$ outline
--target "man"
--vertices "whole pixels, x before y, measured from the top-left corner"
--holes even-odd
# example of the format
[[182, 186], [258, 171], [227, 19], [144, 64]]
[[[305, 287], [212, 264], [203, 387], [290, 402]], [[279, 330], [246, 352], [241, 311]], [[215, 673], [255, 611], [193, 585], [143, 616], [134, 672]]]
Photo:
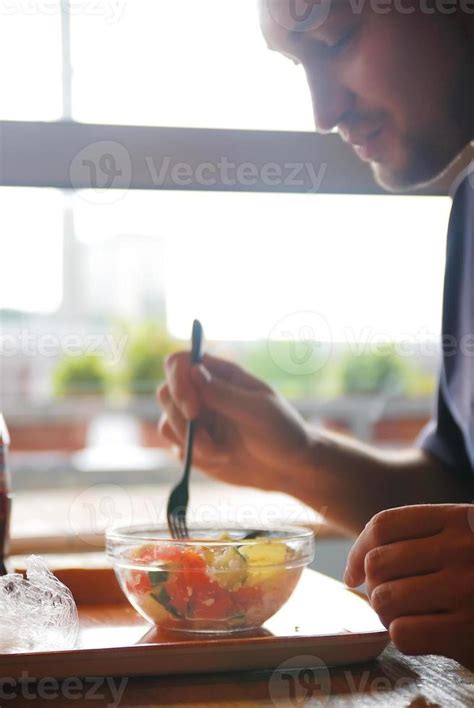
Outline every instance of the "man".
[[[474, 360], [460, 345], [474, 334], [474, 287], [471, 283], [474, 260], [474, 177], [473, 173], [459, 180], [449, 227], [443, 322], [443, 332], [450, 335], [451, 350], [445, 350], [441, 369], [437, 415], [416, 445], [408, 451], [387, 453], [330, 432], [312, 429], [286, 401], [265, 384], [231, 363], [205, 354], [202, 366], [191, 367], [188, 352], [177, 353], [167, 360], [167, 380], [158, 393], [163, 412], [159, 428], [162, 444], [177, 447], [182, 457], [186, 422], [195, 417], [198, 424], [195, 453], [196, 465], [211, 475], [228, 482], [287, 492], [316, 508], [327, 507], [327, 518], [347, 531], [360, 534], [349, 556], [345, 580], [352, 588], [366, 580], [370, 600], [400, 651], [412, 654], [442, 654], [474, 669]], [[323, 133], [336, 129], [344, 140], [351, 142], [361, 159], [369, 161], [376, 179], [388, 190], [405, 189], [431, 181], [442, 173], [474, 138], [474, 3], [448, 3], [410, 0], [387, 2], [260, 0], [260, 20], [268, 46], [304, 66], [312, 96], [316, 128]]]

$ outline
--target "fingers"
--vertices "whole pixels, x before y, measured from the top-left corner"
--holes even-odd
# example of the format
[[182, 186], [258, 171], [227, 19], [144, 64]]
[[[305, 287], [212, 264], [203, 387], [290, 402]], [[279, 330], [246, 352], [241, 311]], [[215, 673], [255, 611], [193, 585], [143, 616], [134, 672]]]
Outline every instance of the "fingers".
[[425, 575], [440, 571], [443, 566], [443, 552], [438, 541], [435, 536], [435, 543], [430, 539], [418, 539], [380, 546], [370, 550], [365, 557], [364, 564], [365, 577], [369, 597], [376, 586], [390, 580], [395, 580], [412, 576]]
[[198, 389], [201, 399], [207, 407], [224, 415], [237, 422], [251, 425], [262, 419], [261, 414], [266, 404], [267, 392], [262, 390], [251, 392], [214, 376], [208, 377], [202, 366], [192, 368], [192, 378]]
[[272, 391], [271, 387], [266, 383], [247, 372], [240, 366], [230, 361], [222, 359], [206, 353], [203, 357], [202, 361], [207, 370], [218, 378], [223, 379], [232, 384], [241, 386], [249, 390], [258, 391]]
[[158, 438], [157, 443], [159, 447], [167, 448], [168, 449], [174, 447], [179, 447], [181, 443], [175, 434], [167, 418], [166, 414], [163, 414], [160, 419], [158, 426]]
[[[183, 449], [187, 440], [187, 432], [188, 422], [171, 399], [171, 395], [166, 384], [158, 390], [158, 397], [164, 411], [159, 423], [158, 430], [158, 434], [163, 440], [165, 447], [174, 446]], [[197, 421], [195, 421], [196, 429], [194, 440], [194, 446], [195, 460], [199, 457], [208, 462], [222, 462], [230, 460], [228, 452], [213, 441], [209, 434], [201, 424]]]
[[448, 611], [452, 603], [453, 586], [442, 572], [424, 576], [413, 577], [387, 582], [377, 586], [373, 591], [370, 598], [370, 603], [384, 625], [388, 628], [393, 620], [399, 617], [415, 615], [425, 615]]
[[[214, 443], [205, 430], [198, 429], [195, 436], [193, 450], [193, 459], [195, 463], [202, 466], [206, 469], [215, 464], [221, 464], [230, 462], [230, 455], [224, 450]], [[158, 430], [159, 446], [167, 449], [172, 448], [175, 452], [179, 459], [184, 460], [185, 441], [177, 437], [165, 414], [160, 419]]]
[[195, 460], [202, 465], [207, 466], [211, 464], [230, 462], [231, 456], [229, 452], [224, 448], [215, 443], [205, 429], [198, 427], [196, 432], [194, 448], [198, 456]]
[[355, 587], [361, 584], [365, 578], [365, 571], [364, 564], [367, 553], [372, 549], [402, 540], [429, 537], [440, 533], [444, 527], [444, 514], [441, 505], [421, 505], [409, 507], [402, 507], [381, 512], [375, 515], [367, 525], [356, 541], [349, 554], [346, 572], [343, 580], [351, 587]]
[[[437, 654], [456, 658], [466, 631], [466, 620], [460, 615], [440, 614], [400, 617], [391, 622], [389, 629], [391, 639], [400, 652], [410, 655]], [[460, 656], [461, 660], [465, 657]]]
[[191, 420], [197, 417], [203, 402], [212, 409], [241, 422], [248, 422], [252, 417], [255, 401], [249, 397], [251, 393], [272, 393], [272, 388], [233, 363], [205, 353], [202, 364], [192, 366], [190, 352], [182, 351], [170, 355], [165, 362], [167, 391], [163, 386], [158, 393], [160, 402], [164, 405], [168, 404], [167, 394], [178, 411], [168, 410], [170, 423], [179, 437], [182, 433], [182, 420]]
[[356, 585], [365, 577], [367, 582], [371, 605], [390, 632], [391, 637], [398, 649], [409, 654], [443, 654], [462, 661], [473, 656], [474, 604], [474, 580], [472, 531], [466, 522], [467, 505], [438, 505], [434, 507], [426, 506], [408, 507], [377, 514], [366, 527], [351, 551], [345, 581], [350, 585]]
[[164, 384], [158, 391], [158, 399], [165, 413], [167, 422], [179, 444], [183, 444], [186, 437], [187, 425], [187, 421], [177, 406], [172, 399], [168, 385]]
[[199, 411], [199, 400], [194, 386], [191, 379], [191, 356], [190, 352], [182, 351], [173, 354], [166, 358], [165, 363], [166, 378], [171, 397], [179, 409], [182, 416], [187, 420], [191, 420], [197, 416]]

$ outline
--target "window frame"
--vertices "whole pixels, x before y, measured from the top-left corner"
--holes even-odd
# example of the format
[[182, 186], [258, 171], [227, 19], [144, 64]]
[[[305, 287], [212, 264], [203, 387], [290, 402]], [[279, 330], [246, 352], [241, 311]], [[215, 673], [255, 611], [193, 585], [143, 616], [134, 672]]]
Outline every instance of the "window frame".
[[[205, 129], [84, 124], [71, 119], [71, 98], [72, 74], [70, 55], [70, 14], [65, 10], [67, 0], [63, 0], [61, 21], [62, 39], [63, 114], [61, 120], [48, 122], [16, 121], [0, 121], [0, 186], [56, 188], [66, 190], [92, 187], [86, 173], [71, 174], [71, 166], [82, 150], [97, 143], [112, 141], [123, 147], [130, 157], [131, 169], [124, 181], [116, 180], [110, 189], [153, 190], [229, 191], [248, 192], [310, 193], [316, 190], [304, 165], [310, 162], [318, 173], [321, 169], [322, 180], [316, 191], [322, 194], [386, 194], [375, 182], [369, 167], [358, 159], [350, 148], [335, 135], [319, 135], [315, 133]], [[217, 166], [223, 157], [234, 165], [253, 164], [260, 175], [253, 184], [228, 184], [217, 171], [215, 184], [207, 185], [196, 179], [197, 166], [209, 163]], [[157, 167], [169, 156], [174, 164], [182, 163], [190, 167], [193, 177], [187, 185], [177, 184], [170, 174], [158, 185], [149, 167], [150, 157]], [[300, 170], [294, 178], [299, 184], [280, 183], [272, 186], [262, 178], [262, 166], [274, 163], [282, 168]], [[57, 537], [40, 540], [40, 550], [77, 551], [82, 544], [71, 538], [65, 539]], [[439, 182], [415, 193], [445, 196], [448, 192], [446, 183]], [[14, 538], [12, 545], [15, 552], [32, 552], [31, 539]]]
[[[349, 146], [335, 134], [321, 135], [315, 133], [161, 127], [98, 125], [81, 123], [72, 119], [71, 13], [68, 0], [60, 2], [62, 81], [62, 119], [50, 122], [0, 121], [0, 186], [49, 187], [63, 189], [91, 188], [86, 170], [71, 174], [71, 165], [82, 149], [103, 141], [112, 141], [125, 148], [130, 158], [130, 171], [111, 185], [109, 189], [160, 189], [208, 191], [271, 192], [339, 194], [382, 194], [386, 193], [375, 181], [368, 165], [360, 161]], [[209, 164], [217, 167], [223, 157], [236, 166], [250, 163], [259, 175], [251, 184], [236, 180], [231, 185], [218, 168], [212, 184], [205, 184], [196, 177], [196, 167]], [[187, 184], [178, 184], [169, 170], [166, 178], [158, 185], [149, 164], [150, 157], [156, 167], [169, 157], [173, 164], [184, 164], [190, 168], [192, 175]], [[449, 192], [450, 173], [444, 179], [419, 190], [414, 194], [444, 196]], [[270, 184], [262, 175], [262, 167], [275, 164], [282, 170], [285, 177]], [[306, 167], [309, 162], [321, 179], [316, 181]]]
[[[101, 125], [87, 124], [69, 120], [51, 122], [0, 121], [0, 186], [46, 187], [64, 189], [91, 188], [88, 171], [71, 172], [71, 166], [81, 151], [104, 141], [111, 141], [126, 150], [130, 158], [131, 169], [113, 182], [109, 189], [158, 189], [212, 191], [317, 193], [326, 194], [387, 194], [375, 181], [370, 170], [337, 135], [297, 132], [249, 131], [160, 127]], [[223, 157], [233, 166], [233, 176], [237, 166], [249, 164], [255, 167], [257, 175], [253, 181], [233, 179], [232, 183], [218, 167]], [[445, 179], [412, 193], [418, 195], [445, 196], [448, 192], [449, 172]], [[262, 167], [277, 164], [285, 177], [277, 183], [271, 183], [262, 174]], [[196, 175], [197, 166], [208, 164], [214, 167], [212, 184], [204, 184]], [[172, 167], [178, 164], [189, 166], [192, 176], [185, 183], [174, 178]], [[309, 163], [322, 178], [317, 187], [306, 167]], [[170, 161], [165, 178], [157, 181], [156, 176], [165, 160]]]

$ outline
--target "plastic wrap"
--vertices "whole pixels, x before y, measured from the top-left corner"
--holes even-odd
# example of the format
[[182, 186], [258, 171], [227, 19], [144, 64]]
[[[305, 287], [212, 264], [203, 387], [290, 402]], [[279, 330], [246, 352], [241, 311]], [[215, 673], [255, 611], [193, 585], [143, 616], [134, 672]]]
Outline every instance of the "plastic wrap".
[[13, 573], [0, 577], [0, 653], [12, 653], [16, 652], [57, 650], [73, 648], [77, 640], [79, 625], [77, 608], [71, 591], [51, 573], [42, 559], [36, 556], [30, 556], [26, 562], [26, 578], [21, 574]]

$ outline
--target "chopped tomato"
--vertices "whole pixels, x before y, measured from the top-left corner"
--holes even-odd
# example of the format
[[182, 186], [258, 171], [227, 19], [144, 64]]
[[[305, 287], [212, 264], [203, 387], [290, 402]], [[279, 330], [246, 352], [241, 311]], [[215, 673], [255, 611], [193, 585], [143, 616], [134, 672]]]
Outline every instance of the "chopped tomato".
[[222, 589], [216, 582], [208, 580], [207, 584], [195, 585], [189, 602], [190, 614], [194, 619], [221, 619], [233, 614], [234, 606], [230, 593]]
[[170, 602], [173, 608], [182, 616], [186, 616], [189, 598], [188, 589], [182, 573], [175, 573], [165, 584], [165, 589], [169, 597]]
[[126, 584], [128, 591], [132, 593], [143, 594], [151, 590], [152, 587], [148, 573], [149, 572], [143, 571], [130, 571]]
[[198, 553], [191, 549], [187, 549], [182, 552], [181, 559], [182, 564], [180, 569], [172, 573], [170, 578], [165, 584], [165, 588], [169, 595], [171, 604], [176, 608], [179, 613], [185, 615], [187, 611], [188, 605], [196, 594], [201, 595], [206, 599], [210, 598], [214, 585], [207, 576], [205, 560]]
[[184, 549], [180, 548], [176, 546], [171, 545], [169, 546], [165, 546], [160, 548], [155, 545], [155, 552], [154, 559], [157, 560], [164, 561], [177, 564], [180, 563], [182, 558]]
[[235, 601], [237, 605], [244, 609], [251, 606], [261, 602], [261, 590], [256, 587], [247, 587], [243, 586], [237, 590], [233, 593]]
[[140, 562], [148, 563], [155, 560], [156, 545], [149, 544], [140, 547], [139, 549], [134, 549], [131, 555], [133, 560]]
[[191, 549], [186, 549], [182, 555], [182, 561], [183, 575], [186, 583], [192, 586], [202, 584], [206, 584], [209, 580], [207, 572], [205, 559], [197, 552]]

